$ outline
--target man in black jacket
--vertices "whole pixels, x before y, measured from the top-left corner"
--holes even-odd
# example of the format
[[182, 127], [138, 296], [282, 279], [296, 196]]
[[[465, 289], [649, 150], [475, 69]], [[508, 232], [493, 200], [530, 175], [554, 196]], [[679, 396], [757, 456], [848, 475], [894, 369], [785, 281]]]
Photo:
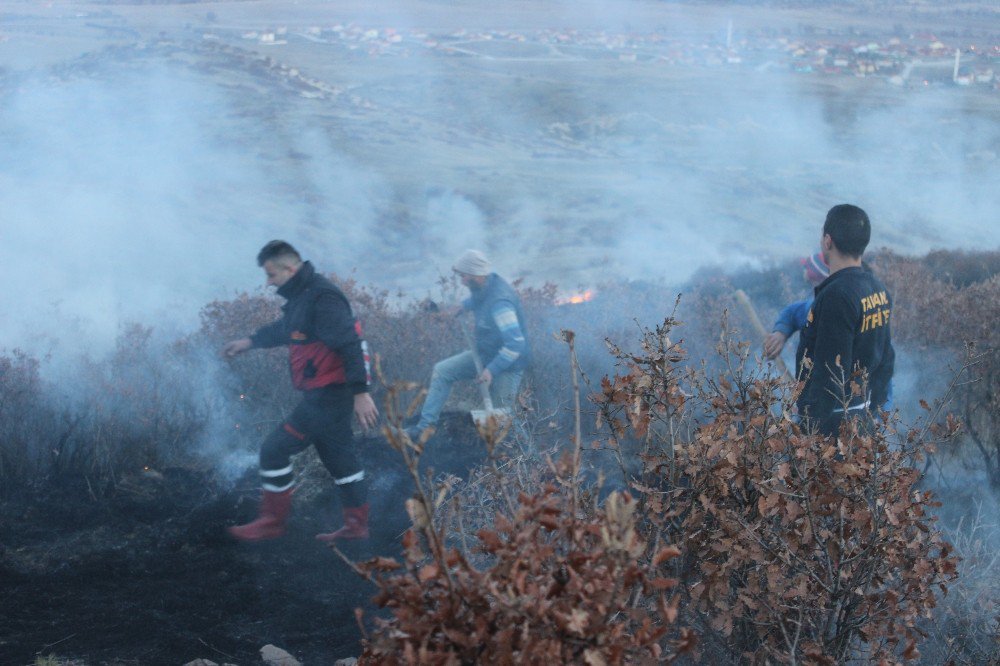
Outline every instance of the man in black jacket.
[[[807, 427], [829, 436], [836, 435], [845, 416], [866, 416], [870, 408], [885, 405], [894, 368], [894, 350], [891, 343], [890, 320], [892, 300], [883, 284], [869, 271], [862, 266], [862, 256], [870, 240], [871, 226], [867, 213], [857, 206], [842, 204], [829, 209], [823, 229], [821, 247], [831, 275], [816, 287], [814, 300], [801, 333], [796, 356], [797, 376], [806, 380], [798, 402], [799, 413]], [[859, 392], [852, 391], [852, 382], [861, 388]]]
[[365, 430], [377, 424], [378, 412], [369, 393], [368, 358], [360, 327], [343, 292], [316, 271], [311, 262], [303, 262], [298, 252], [288, 243], [276, 240], [265, 245], [256, 259], [266, 273], [268, 285], [277, 287], [277, 293], [286, 299], [281, 319], [259, 329], [249, 337], [228, 342], [222, 351], [229, 358], [253, 348], [265, 348], [288, 345], [293, 386], [303, 392], [303, 399], [288, 418], [267, 437], [260, 450], [260, 473], [263, 490], [259, 517], [250, 523], [229, 528], [229, 533], [239, 540], [256, 541], [283, 536], [290, 511], [294, 479], [290, 457], [312, 444], [340, 490], [344, 509], [344, 527], [331, 533], [316, 535], [321, 541], [368, 538], [368, 509], [365, 476], [355, 454], [351, 420], [352, 412]]

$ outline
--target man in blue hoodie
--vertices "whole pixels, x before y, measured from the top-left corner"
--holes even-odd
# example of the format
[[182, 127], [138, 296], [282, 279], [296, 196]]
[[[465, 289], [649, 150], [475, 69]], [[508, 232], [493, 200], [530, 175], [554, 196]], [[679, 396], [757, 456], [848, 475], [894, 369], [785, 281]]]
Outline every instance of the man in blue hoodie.
[[[781, 310], [770, 334], [765, 338], [763, 348], [766, 358], [773, 359], [778, 357], [788, 339], [805, 326], [809, 310], [814, 298], [811, 293], [807, 298], [790, 303]], [[820, 251], [808, 257], [804, 258], [800, 261], [803, 267], [803, 277], [813, 289], [829, 277], [830, 271]]]
[[474, 314], [475, 326], [474, 344], [484, 370], [478, 374], [472, 351], [467, 350], [438, 362], [434, 367], [428, 392], [423, 405], [418, 423], [406, 429], [410, 437], [416, 439], [428, 428], [436, 424], [454, 382], [460, 380], [473, 380], [488, 385], [495, 408], [508, 408], [513, 405], [524, 371], [530, 361], [530, 349], [524, 333], [524, 318], [518, 294], [505, 280], [491, 270], [490, 262], [483, 253], [475, 250], [466, 250], [455, 263], [453, 269], [465, 287], [470, 290], [470, 297], [463, 302], [461, 310]]

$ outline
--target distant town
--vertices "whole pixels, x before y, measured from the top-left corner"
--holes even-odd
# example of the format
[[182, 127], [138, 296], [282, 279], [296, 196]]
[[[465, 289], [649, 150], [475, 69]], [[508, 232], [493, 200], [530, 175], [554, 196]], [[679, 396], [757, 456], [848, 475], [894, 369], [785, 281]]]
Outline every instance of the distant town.
[[[938, 33], [910, 32], [901, 24], [878, 31], [844, 26], [833, 28], [804, 24], [783, 28], [743, 30], [732, 22], [720, 24], [716, 30], [663, 28], [627, 32], [545, 29], [523, 31], [497, 30], [456, 30], [442, 35], [413, 29], [351, 23], [291, 27], [270, 24], [252, 28], [224, 25], [211, 10], [183, 27], [189, 39], [279, 48], [295, 40], [306, 40], [373, 57], [407, 57], [426, 55], [520, 61], [592, 60], [605, 59], [650, 66], [718, 67], [784, 71], [817, 76], [879, 77], [896, 87], [915, 88], [930, 86], [974, 86], [984, 90], [1000, 91], [1000, 36], [991, 30], [943, 29]], [[89, 35], [111, 43], [157, 41], [128, 23], [122, 15], [106, 10], [60, 14], [56, 20], [35, 15], [6, 13], [0, 16], [0, 44], [16, 35], [53, 35], [55, 30]], [[159, 38], [173, 40], [177, 35], [160, 33]]]
[[[462, 30], [442, 35], [358, 25], [313, 26], [299, 33], [280, 27], [241, 32], [240, 38], [278, 47], [295, 38], [336, 45], [374, 57], [407, 57], [422, 52], [458, 57], [477, 57], [495, 60], [593, 59], [597, 55], [630, 63], [785, 70], [805, 74], [883, 77], [893, 86], [976, 85], [1000, 91], [1000, 79], [994, 74], [1000, 65], [1000, 44], [979, 42], [958, 36], [947, 38], [929, 33], [885, 36], [881, 38], [821, 35], [814, 29], [804, 28], [806, 35], [792, 36], [761, 33], [737, 38], [731, 25], [716, 39], [697, 42], [653, 34], [542, 30], [527, 32]], [[230, 37], [222, 32], [205, 32], [203, 39]]]

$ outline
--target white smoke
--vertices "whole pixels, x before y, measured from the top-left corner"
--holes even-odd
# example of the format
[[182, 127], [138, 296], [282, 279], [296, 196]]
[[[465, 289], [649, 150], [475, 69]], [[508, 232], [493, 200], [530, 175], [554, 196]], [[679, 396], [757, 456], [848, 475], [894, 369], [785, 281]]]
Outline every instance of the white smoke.
[[[469, 2], [448, 12], [401, 2], [348, 10], [322, 4], [256, 14], [238, 6], [215, 6], [213, 22], [189, 8], [192, 23], [240, 49], [243, 55], [191, 46], [101, 51], [61, 68], [6, 74], [0, 102], [0, 223], [3, 233], [0, 256], [7, 275], [1, 306], [0, 347], [81, 344], [89, 350], [107, 346], [124, 321], [135, 320], [178, 331], [192, 327], [203, 304], [262, 284], [253, 256], [272, 237], [291, 241], [320, 268], [388, 288], [424, 293], [464, 247], [484, 248], [504, 276], [576, 287], [622, 277], [678, 284], [703, 264], [754, 267], [805, 254], [815, 246], [826, 209], [850, 201], [867, 209], [875, 224], [872, 246], [919, 254], [933, 248], [980, 248], [1000, 245], [994, 214], [1000, 205], [996, 151], [1000, 135], [994, 112], [975, 103], [984, 92], [941, 85], [922, 90], [892, 89], [884, 77], [858, 81], [794, 73], [774, 62], [704, 65], [662, 59], [673, 48], [696, 54], [718, 49], [733, 18], [736, 52], [756, 41], [744, 10], [693, 12], [679, 6], [623, 2], [551, 3], [528, 12]], [[255, 52], [239, 34], [287, 25], [286, 44]], [[120, 10], [123, 22], [156, 16], [135, 7]], [[317, 98], [316, 80], [335, 92]], [[326, 30], [319, 43], [311, 28]]]

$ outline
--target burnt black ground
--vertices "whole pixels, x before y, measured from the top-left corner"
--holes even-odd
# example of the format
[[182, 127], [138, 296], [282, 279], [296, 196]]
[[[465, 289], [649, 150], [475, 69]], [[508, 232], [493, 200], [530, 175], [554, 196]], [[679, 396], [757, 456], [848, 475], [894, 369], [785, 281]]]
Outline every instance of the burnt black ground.
[[[164, 479], [95, 500], [83, 482], [42, 483], [30, 493], [7, 499], [0, 508], [0, 665], [32, 664], [39, 654], [84, 660], [88, 664], [182, 664], [199, 657], [238, 664], [260, 664], [259, 649], [270, 642], [288, 651], [305, 664], [326, 664], [361, 652], [355, 608], [363, 608], [369, 621], [379, 611], [369, 603], [376, 588], [353, 573], [333, 552], [313, 537], [339, 524], [340, 509], [333, 488], [309, 499], [295, 501], [288, 534], [283, 539], [247, 546], [226, 538], [224, 527], [255, 516], [258, 493], [253, 471], [233, 488], [221, 489], [210, 471], [175, 468], [162, 470]], [[361, 447], [372, 486], [372, 537], [367, 543], [346, 545], [342, 550], [355, 561], [378, 555], [399, 556], [401, 535], [408, 525], [403, 504], [413, 487], [396, 453], [380, 440], [366, 440]], [[449, 427], [433, 441], [423, 462], [438, 471], [463, 475], [484, 455], [469, 426]]]

